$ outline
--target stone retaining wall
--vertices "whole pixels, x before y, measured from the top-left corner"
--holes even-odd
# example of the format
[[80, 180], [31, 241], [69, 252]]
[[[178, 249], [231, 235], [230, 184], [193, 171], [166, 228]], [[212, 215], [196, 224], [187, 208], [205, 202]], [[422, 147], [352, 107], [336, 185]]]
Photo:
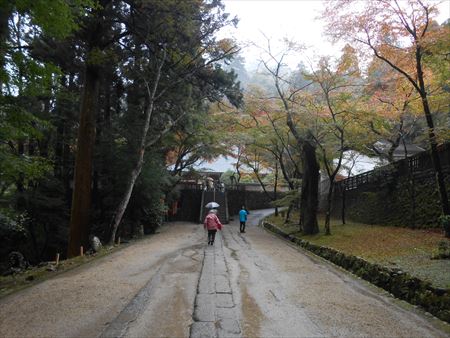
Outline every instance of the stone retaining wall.
[[323, 258], [324, 258], [381, 288], [385, 289], [396, 297], [406, 301], [414, 305], [418, 305], [430, 313], [442, 320], [450, 323], [450, 289], [441, 289], [433, 287], [430, 282], [426, 282], [397, 269], [391, 269], [381, 265], [369, 262], [357, 256], [349, 255], [335, 249], [327, 247], [323, 247], [292, 236], [270, 223], [263, 221], [262, 226], [268, 230]]
[[[391, 179], [390, 181], [383, 181], [364, 184], [355, 189], [346, 191], [345, 209], [347, 218], [357, 222], [368, 224], [375, 224], [395, 226], [404, 226], [412, 228], [427, 228], [440, 227], [438, 219], [442, 212], [439, 194], [436, 183], [434, 170], [430, 169], [412, 174], [410, 178], [406, 175], [400, 175]], [[342, 212], [342, 190], [337, 186], [333, 200], [333, 207], [332, 214], [336, 217], [340, 217]], [[450, 167], [443, 168], [447, 189], [447, 193], [450, 193]]]
[[[436, 176], [429, 151], [425, 151], [412, 157], [395, 162], [335, 183], [335, 189], [333, 200], [332, 214], [336, 217], [341, 217], [344, 199], [346, 218], [360, 223], [396, 226], [404, 226], [412, 228], [431, 228], [440, 227], [438, 219], [442, 212], [440, 197], [436, 181]], [[447, 194], [450, 194], [450, 142], [439, 146], [439, 153]], [[329, 181], [321, 181], [319, 189], [321, 193], [319, 207], [321, 211], [325, 210]]]

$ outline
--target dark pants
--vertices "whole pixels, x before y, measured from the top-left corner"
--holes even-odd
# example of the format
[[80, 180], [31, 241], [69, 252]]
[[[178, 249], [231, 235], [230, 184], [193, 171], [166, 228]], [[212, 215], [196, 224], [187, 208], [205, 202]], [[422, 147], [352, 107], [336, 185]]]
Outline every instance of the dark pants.
[[246, 222], [244, 221], [240, 221], [240, 232], [245, 232], [245, 230]]
[[208, 244], [209, 244], [213, 245], [214, 243], [215, 237], [217, 230], [208, 230]]

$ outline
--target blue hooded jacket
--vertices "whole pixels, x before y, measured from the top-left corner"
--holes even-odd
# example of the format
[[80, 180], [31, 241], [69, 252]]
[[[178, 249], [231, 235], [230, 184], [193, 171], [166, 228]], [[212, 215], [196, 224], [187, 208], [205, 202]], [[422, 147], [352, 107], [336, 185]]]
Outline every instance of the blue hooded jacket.
[[243, 210], [240, 210], [239, 214], [239, 218], [240, 222], [244, 222], [247, 221], [247, 214], [248, 214], [246, 210], [242, 209]]

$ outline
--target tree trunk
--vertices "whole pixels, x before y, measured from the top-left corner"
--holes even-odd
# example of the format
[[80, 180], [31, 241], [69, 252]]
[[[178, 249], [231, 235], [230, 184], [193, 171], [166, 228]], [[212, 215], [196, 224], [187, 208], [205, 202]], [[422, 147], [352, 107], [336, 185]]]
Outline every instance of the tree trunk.
[[437, 147], [436, 136], [434, 132], [434, 124], [432, 118], [430, 109], [428, 103], [427, 96], [425, 90], [421, 94], [422, 102], [426, 118], [428, 129], [428, 134], [429, 140], [431, 147], [431, 155], [436, 177], [436, 179], [440, 196], [442, 212], [445, 215], [450, 215], [450, 207], [443, 173], [438, 150]]
[[288, 109], [288, 103], [284, 102], [287, 113], [287, 125], [294, 136], [298, 144], [302, 149], [301, 157], [303, 164], [303, 173], [300, 202], [300, 211], [299, 230], [304, 232], [306, 234], [314, 234], [319, 232], [318, 224], [317, 220], [318, 202], [319, 165], [316, 156], [316, 148], [306, 139], [301, 136], [297, 130], [291, 114]]
[[428, 134], [431, 147], [432, 162], [434, 166], [438, 188], [440, 194], [442, 213], [445, 215], [450, 215], [450, 209], [444, 177], [442, 170], [439, 154], [437, 148], [436, 136], [434, 130], [434, 125], [428, 101], [422, 66], [422, 51], [419, 42], [416, 42], [416, 63], [417, 77], [419, 84], [421, 100], [426, 118], [428, 129]]
[[[80, 121], [78, 133], [76, 159], [75, 160], [74, 184], [72, 200], [68, 247], [67, 252], [68, 258], [79, 255], [81, 245], [86, 249], [89, 245], [89, 227], [91, 207], [91, 201], [92, 171], [94, 150], [96, 129], [96, 111], [98, 110], [99, 92], [101, 81], [99, 64], [95, 54], [106, 47], [102, 39], [111, 29], [111, 23], [106, 22], [108, 16], [105, 12], [106, 8], [111, 4], [112, 0], [99, 0], [99, 5], [87, 24], [84, 29], [87, 35], [86, 40], [88, 47], [86, 57], [83, 92], [81, 100]], [[90, 54], [95, 50], [94, 57]]]
[[89, 226], [91, 206], [92, 163], [95, 139], [95, 118], [98, 100], [99, 82], [99, 71], [97, 67], [93, 65], [87, 65], [85, 72], [85, 79], [83, 91], [80, 115], [80, 124], [78, 134], [77, 147], [77, 151], [75, 163], [74, 184], [72, 199], [69, 239], [68, 249], [67, 254], [68, 258], [77, 256], [80, 252], [80, 246], [88, 247]]
[[[263, 190], [264, 193], [270, 201], [275, 201], [276, 197], [276, 183], [274, 186], [274, 197], [272, 197], [268, 191], [267, 192], [266, 186], [262, 180], [259, 174], [258, 170], [255, 165], [253, 168], [253, 171], [260, 185]], [[278, 207], [275, 207], [275, 216], [278, 216]], [[277, 169], [276, 171], [276, 178], [277, 176]], [[277, 182], [277, 177], [276, 180]]]
[[334, 188], [334, 176], [330, 178], [330, 185], [328, 190], [327, 201], [327, 208], [325, 220], [325, 234], [327, 235], [331, 235], [330, 224], [331, 213], [332, 205], [332, 200]]
[[[111, 227], [111, 232], [109, 240], [109, 244], [112, 245], [114, 244], [117, 230], [127, 207], [136, 181], [141, 172], [144, 161], [144, 155], [145, 151], [142, 147], [139, 152], [139, 156], [135, 168], [131, 171], [130, 177], [128, 181], [126, 190], [119, 205], [116, 209]], [[143, 138], [145, 139], [145, 135]]]
[[317, 223], [318, 197], [319, 169], [319, 165], [317, 161], [315, 148], [308, 142], [304, 142], [302, 150], [303, 166], [303, 176], [301, 194], [301, 204], [300, 208], [301, 218], [301, 225], [305, 234], [315, 234], [319, 232], [318, 221]]
[[288, 207], [288, 208], [284, 222], [286, 225], [289, 221], [290, 223], [290, 217], [293, 207], [293, 203], [290, 203]]
[[345, 216], [346, 210], [346, 184], [344, 180], [341, 185], [342, 189], [342, 205], [341, 214], [342, 224], [346, 224]]
[[136, 181], [141, 172], [144, 161], [145, 150], [147, 143], [147, 136], [155, 103], [156, 93], [159, 83], [163, 66], [165, 62], [167, 54], [165, 48], [163, 51], [163, 56], [158, 67], [152, 89], [147, 87], [149, 96], [148, 99], [149, 101], [147, 109], [145, 111], [144, 125], [141, 137], [139, 149], [138, 158], [135, 167], [132, 171], [129, 178], [126, 189], [121, 201], [114, 214], [113, 220], [110, 227], [110, 234], [109, 243], [110, 245], [114, 244], [117, 231], [129, 201]]
[[[278, 175], [278, 162], [276, 162], [275, 174], [274, 191], [273, 189], [274, 196], [273, 200], [276, 201], [277, 199], [277, 193]], [[275, 215], [277, 218], [279, 213], [278, 206], [275, 206]]]

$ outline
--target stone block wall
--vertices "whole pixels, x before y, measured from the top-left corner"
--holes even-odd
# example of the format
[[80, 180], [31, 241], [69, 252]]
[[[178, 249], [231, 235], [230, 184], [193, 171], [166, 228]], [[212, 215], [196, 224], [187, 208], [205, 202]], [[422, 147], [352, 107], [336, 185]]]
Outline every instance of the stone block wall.
[[[441, 213], [441, 208], [439, 195], [433, 169], [427, 171], [413, 174], [411, 179], [407, 176], [400, 176], [388, 182], [369, 183], [352, 190], [345, 191], [345, 203], [346, 217], [354, 221], [369, 224], [376, 224], [398, 226], [405, 226], [413, 228], [427, 228], [439, 226], [438, 219]], [[342, 212], [342, 190], [336, 189], [333, 201], [333, 208], [332, 212], [335, 217], [340, 217]], [[448, 193], [450, 196], [450, 171], [447, 167], [445, 178]]]
[[[392, 165], [380, 168], [364, 175], [362, 182], [352, 185], [356, 180], [351, 181], [347, 180], [337, 182], [333, 199], [333, 206], [332, 213], [334, 217], [341, 217], [343, 201], [343, 190], [345, 186], [345, 213], [347, 219], [362, 223], [398, 226], [405, 226], [413, 228], [424, 228], [439, 227], [438, 217], [441, 213], [440, 198], [435, 176], [428, 153], [424, 152], [419, 159], [427, 165], [422, 165], [417, 168], [414, 167], [414, 158], [397, 162]], [[448, 195], [450, 196], [450, 145], [440, 152]], [[321, 203], [320, 208], [324, 210], [325, 205]]]

